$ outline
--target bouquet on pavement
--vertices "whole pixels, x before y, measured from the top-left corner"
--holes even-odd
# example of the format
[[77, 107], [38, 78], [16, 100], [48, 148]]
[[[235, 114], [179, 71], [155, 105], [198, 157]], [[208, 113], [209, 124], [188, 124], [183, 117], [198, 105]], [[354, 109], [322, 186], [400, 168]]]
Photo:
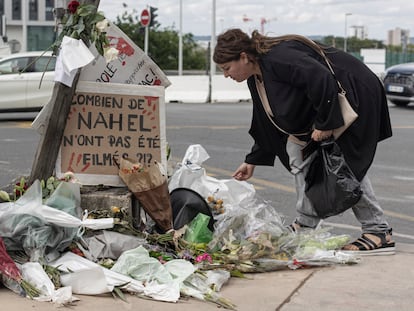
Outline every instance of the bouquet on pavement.
[[120, 166], [119, 175], [128, 188], [134, 195], [138, 199], [146, 213], [150, 216], [162, 231], [167, 232], [173, 228], [173, 221], [172, 210], [166, 174], [163, 173], [160, 165], [156, 162], [150, 166], [146, 166], [140, 163], [134, 163], [131, 159], [125, 158], [120, 159]]
[[3, 239], [0, 236], [0, 275], [2, 279], [5, 286], [19, 294], [32, 298], [40, 295], [40, 291], [35, 287], [23, 279], [20, 271], [16, 264], [7, 252]]

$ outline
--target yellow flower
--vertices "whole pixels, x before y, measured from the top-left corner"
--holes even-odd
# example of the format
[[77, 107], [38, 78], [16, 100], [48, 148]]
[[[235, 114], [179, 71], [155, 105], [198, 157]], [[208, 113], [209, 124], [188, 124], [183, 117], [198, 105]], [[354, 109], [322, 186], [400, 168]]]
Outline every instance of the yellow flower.
[[116, 206], [112, 206], [111, 209], [112, 213], [114, 213], [115, 214], [120, 212], [122, 210], [120, 208]]

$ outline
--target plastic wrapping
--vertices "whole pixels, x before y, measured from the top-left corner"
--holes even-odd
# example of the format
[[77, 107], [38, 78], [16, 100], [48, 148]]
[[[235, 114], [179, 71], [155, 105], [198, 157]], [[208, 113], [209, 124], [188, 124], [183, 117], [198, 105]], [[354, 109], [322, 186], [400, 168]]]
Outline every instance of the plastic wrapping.
[[77, 236], [82, 234], [83, 226], [92, 227], [96, 227], [96, 223], [106, 222], [104, 228], [109, 228], [113, 226], [113, 220], [107, 221], [102, 219], [96, 220], [86, 220], [85, 223], [81, 219], [77, 217], [80, 199], [80, 185], [72, 183], [69, 185], [64, 182], [60, 184], [47, 201], [54, 207], [44, 205], [42, 201], [42, 191], [39, 180], [36, 180], [26, 192], [15, 202], [4, 203], [0, 204], [0, 236], [3, 237], [8, 250], [24, 250], [30, 257], [30, 261], [37, 261], [49, 253], [66, 249]]
[[97, 268], [102, 269], [105, 275], [107, 284], [109, 289], [114, 286], [118, 286], [127, 291], [135, 293], [141, 293], [141, 294], [145, 292], [145, 288], [143, 284], [137, 280], [135, 280], [128, 276], [120, 274], [105, 268], [89, 260], [79, 256], [71, 252], [66, 252], [60, 257], [56, 260], [50, 263], [50, 265], [59, 269], [62, 273], [69, 272], [73, 272], [84, 271]]
[[306, 195], [312, 203], [316, 212], [320, 218], [325, 218], [339, 214], [350, 208], [358, 202], [362, 194], [360, 184], [347, 164], [341, 150], [334, 140], [330, 140], [321, 142], [315, 158], [310, 165], [309, 170], [306, 176], [306, 186], [305, 191]]
[[244, 181], [238, 181], [234, 179], [217, 179], [206, 175], [205, 169], [201, 166], [203, 162], [209, 158], [208, 154], [201, 145], [191, 145], [188, 148], [182, 161], [171, 177], [168, 185], [170, 192], [177, 188], [188, 188], [193, 190], [206, 199], [210, 196], [213, 196], [222, 200], [226, 211], [237, 207], [241, 202], [254, 198], [255, 194], [255, 189], [252, 185]]
[[[135, 248], [139, 246], [147, 243], [146, 239], [113, 231], [103, 230], [99, 234], [95, 234], [91, 236], [84, 237], [82, 238], [84, 242], [83, 244], [78, 243], [78, 246], [82, 251], [86, 258], [96, 263], [99, 259], [109, 258], [114, 260], [118, 259], [121, 254], [125, 251]], [[87, 248], [83, 247], [86, 246]]]
[[72, 289], [69, 287], [61, 287], [56, 290], [54, 285], [47, 274], [39, 263], [35, 262], [30, 262], [23, 264], [21, 268], [23, 277], [37, 288], [38, 288], [41, 293], [39, 297], [32, 298], [39, 301], [50, 301], [58, 305], [65, 305], [70, 303], [76, 300], [72, 295]]
[[68, 182], [60, 182], [56, 189], [48, 199], [43, 204], [57, 209], [65, 212], [71, 215], [76, 217], [80, 217], [80, 208], [79, 210], [81, 200], [80, 185], [76, 183]]
[[211, 217], [201, 213], [199, 213], [191, 222], [188, 227], [186, 231], [184, 236], [184, 240], [191, 243], [209, 243], [212, 239], [213, 235], [211, 231], [209, 230], [208, 225]]
[[224, 241], [231, 239], [238, 241], [246, 240], [257, 236], [262, 233], [267, 233], [271, 236], [276, 237], [280, 237], [286, 230], [281, 216], [276, 211], [276, 209], [267, 202], [258, 198], [247, 200], [242, 202], [237, 209], [231, 210], [224, 214], [222, 218], [217, 223], [212, 240], [209, 245], [210, 248], [220, 247]]
[[141, 246], [138, 248], [124, 252], [118, 260], [111, 270], [112, 271], [129, 276], [146, 284], [146, 294], [149, 295], [150, 293], [155, 294], [154, 289], [159, 292], [163, 292], [163, 296], [157, 295], [161, 300], [172, 301], [177, 301], [180, 296], [180, 289], [182, 281], [194, 273], [195, 267], [188, 261], [181, 259], [175, 259], [168, 262], [164, 265], [160, 263], [157, 259], [150, 257], [148, 251]]
[[[24, 250], [30, 257], [32, 261], [37, 261], [47, 253], [55, 250], [61, 251], [68, 247], [72, 241], [77, 235], [81, 220], [71, 215], [56, 208], [59, 204], [63, 210], [66, 208], [61, 205], [64, 201], [55, 199], [60, 195], [59, 189], [64, 189], [64, 186], [58, 187], [52, 195], [55, 204], [55, 208], [43, 205], [40, 183], [37, 180], [16, 202], [4, 204], [0, 204], [0, 221], [2, 225], [0, 229], [0, 234], [4, 239], [8, 250]], [[72, 209], [76, 208], [76, 203], [70, 200], [65, 200], [64, 204], [68, 204]], [[61, 224], [69, 222], [70, 226], [61, 227]], [[77, 212], [71, 211], [72, 215]]]

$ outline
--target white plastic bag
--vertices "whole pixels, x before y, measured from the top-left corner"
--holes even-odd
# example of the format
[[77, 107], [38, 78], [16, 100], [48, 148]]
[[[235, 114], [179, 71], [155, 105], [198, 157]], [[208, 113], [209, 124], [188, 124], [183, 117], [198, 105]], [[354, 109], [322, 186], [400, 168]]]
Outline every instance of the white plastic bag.
[[100, 267], [95, 267], [89, 269], [81, 270], [61, 275], [61, 281], [62, 285], [71, 287], [73, 293], [77, 294], [90, 295], [97, 295], [107, 293], [113, 291], [114, 287], [113, 285], [108, 285], [107, 282], [106, 277], [103, 271]]
[[234, 179], [217, 179], [207, 175], [205, 169], [201, 166], [203, 162], [209, 158], [209, 156], [205, 149], [200, 145], [191, 145], [188, 148], [179, 168], [172, 175], [169, 182], [169, 188], [170, 192], [175, 189], [181, 187], [192, 189], [206, 199], [210, 196], [214, 196], [216, 198], [222, 199], [226, 210], [235, 207], [243, 201], [248, 200], [254, 197], [256, 192], [253, 185], [244, 181], [238, 181]]
[[72, 296], [72, 291], [70, 287], [63, 287], [56, 290], [54, 285], [41, 265], [37, 262], [27, 262], [21, 266], [21, 270], [23, 278], [30, 283], [40, 290], [41, 294], [39, 297], [34, 297], [33, 300], [44, 301], [51, 301], [59, 305], [64, 305], [72, 302], [74, 299]]
[[140, 281], [123, 274], [104, 268], [93, 262], [70, 252], [68, 252], [58, 259], [49, 265], [56, 267], [61, 271], [66, 272], [71, 271], [73, 272], [84, 271], [97, 268], [101, 269], [105, 275], [107, 284], [109, 287], [114, 286], [120, 287], [129, 292], [142, 294], [159, 301], [176, 302], [179, 298], [179, 284], [175, 283], [164, 284], [160, 284], [153, 282], [145, 285]]

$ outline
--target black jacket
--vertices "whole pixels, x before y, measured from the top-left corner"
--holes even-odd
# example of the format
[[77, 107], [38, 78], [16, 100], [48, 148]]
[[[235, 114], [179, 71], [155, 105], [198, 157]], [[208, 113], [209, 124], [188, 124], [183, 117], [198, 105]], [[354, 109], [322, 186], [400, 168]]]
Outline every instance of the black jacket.
[[[260, 57], [259, 62], [268, 99], [274, 116], [274, 120], [279, 127], [289, 133], [301, 133], [309, 131], [313, 126], [320, 130], [328, 130], [340, 127], [343, 123], [337, 96], [339, 89], [336, 81], [322, 57], [311, 48], [298, 41], [287, 41], [274, 46], [267, 54]], [[364, 64], [353, 56], [333, 48], [328, 48], [326, 54], [331, 63], [336, 76], [347, 93], [348, 100], [358, 114], [358, 118], [339, 138], [337, 142], [341, 148], [348, 163], [359, 180], [363, 178], [373, 161], [378, 141], [392, 136], [391, 126], [388, 109], [387, 101], [382, 83], [374, 73]], [[258, 165], [273, 165], [276, 155], [285, 167], [290, 170], [286, 148], [287, 135], [277, 129], [269, 120], [264, 110], [257, 91], [253, 75], [247, 81], [253, 101], [253, 114], [251, 126], [249, 132], [255, 142], [250, 153], [246, 157], [246, 163]]]

